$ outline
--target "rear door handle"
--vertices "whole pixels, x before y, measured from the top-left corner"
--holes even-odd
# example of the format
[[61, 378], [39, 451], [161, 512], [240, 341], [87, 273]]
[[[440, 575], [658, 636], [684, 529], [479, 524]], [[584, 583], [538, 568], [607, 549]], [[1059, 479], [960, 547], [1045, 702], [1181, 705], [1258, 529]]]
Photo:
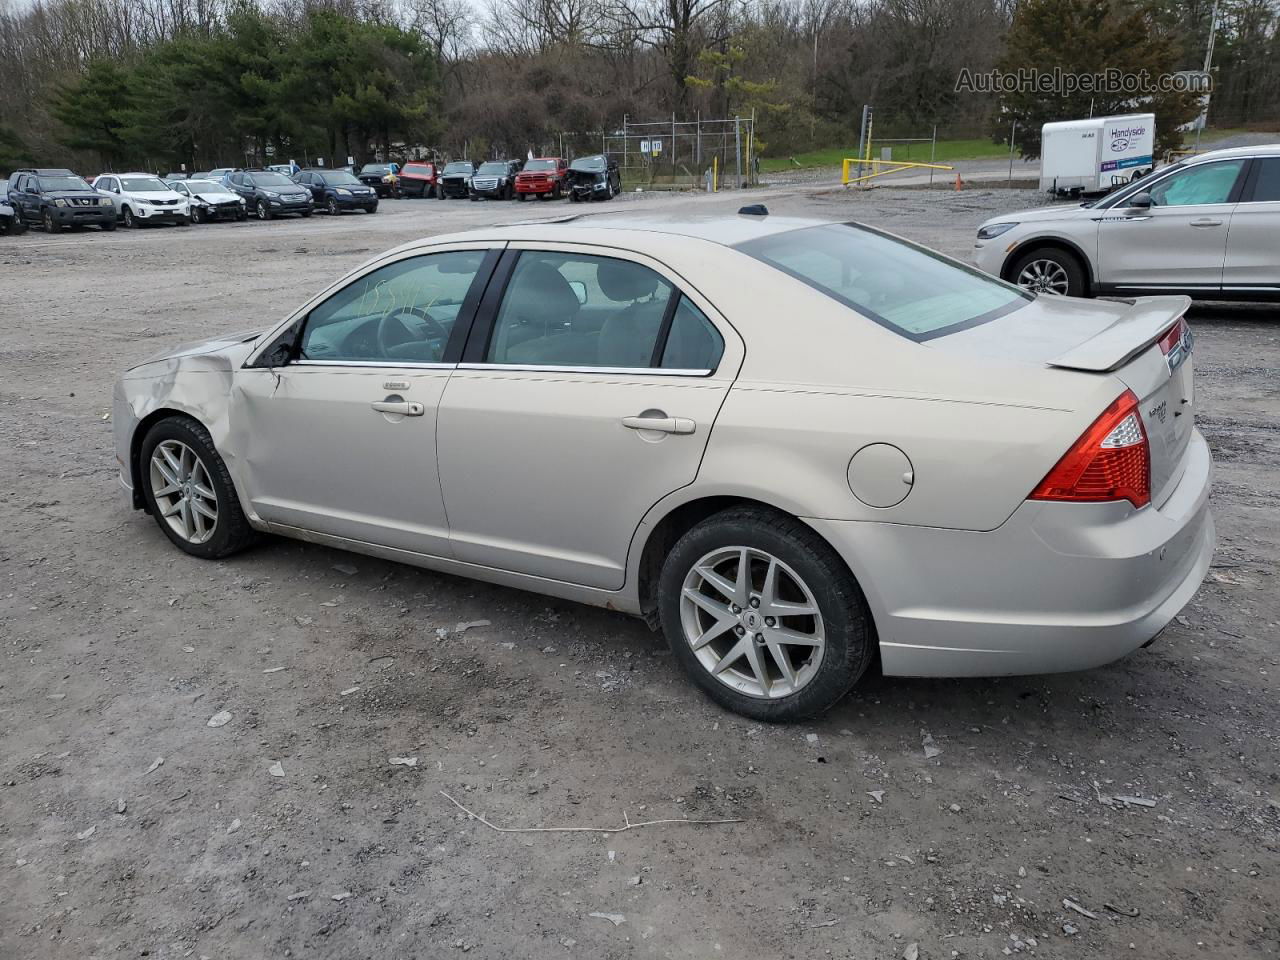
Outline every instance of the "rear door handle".
[[690, 434], [694, 433], [696, 425], [693, 419], [673, 417], [648, 417], [630, 416], [622, 418], [622, 424], [629, 429], [655, 431], [673, 434]]
[[371, 405], [372, 409], [378, 412], [386, 414], [395, 414], [413, 417], [424, 416], [425, 408], [422, 403], [407, 401], [374, 401]]
[[1206, 218], [1202, 218], [1189, 223], [1193, 227], [1211, 227], [1221, 225], [1223, 221], [1219, 219]]

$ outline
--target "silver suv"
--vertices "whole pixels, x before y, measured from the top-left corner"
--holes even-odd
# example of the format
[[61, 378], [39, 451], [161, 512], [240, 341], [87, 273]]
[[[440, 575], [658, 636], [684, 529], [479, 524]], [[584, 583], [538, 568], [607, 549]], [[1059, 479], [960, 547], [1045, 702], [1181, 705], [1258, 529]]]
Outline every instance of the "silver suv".
[[981, 224], [975, 245], [974, 262], [984, 270], [1031, 291], [1073, 296], [1125, 294], [1180, 293], [1203, 299], [1280, 300], [1280, 144], [1217, 150], [1164, 166], [1101, 199], [1079, 206], [1053, 206], [1003, 215]]

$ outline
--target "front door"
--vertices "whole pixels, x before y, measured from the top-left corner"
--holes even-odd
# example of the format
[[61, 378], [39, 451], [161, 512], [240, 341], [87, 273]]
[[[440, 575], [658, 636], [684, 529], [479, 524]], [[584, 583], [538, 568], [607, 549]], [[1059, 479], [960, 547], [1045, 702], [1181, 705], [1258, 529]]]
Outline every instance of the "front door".
[[1280, 156], [1255, 158], [1245, 191], [1233, 214], [1227, 244], [1223, 283], [1224, 289], [1242, 292], [1280, 292]]
[[1237, 188], [1246, 160], [1233, 159], [1187, 166], [1150, 187], [1151, 208], [1115, 207], [1099, 211], [1098, 254], [1098, 281], [1105, 285], [1136, 289], [1147, 288], [1217, 291], [1222, 281], [1228, 234]]
[[451, 339], [456, 324], [462, 334], [496, 254], [486, 257], [486, 251], [461, 249], [404, 257], [371, 270], [315, 306], [304, 319], [293, 356], [280, 367], [257, 366], [236, 372], [231, 448], [241, 452], [244, 463], [237, 471], [254, 511], [265, 521], [430, 555], [449, 556], [447, 525], [436, 462], [436, 419], [439, 402], [453, 367]]
[[653, 260], [574, 245], [513, 244], [496, 272], [459, 366], [441, 401], [438, 441], [442, 484], [455, 559], [500, 569], [605, 589], [622, 588], [629, 543], [644, 514], [661, 498], [694, 480], [716, 416], [741, 363], [742, 343], [707, 303], [682, 290], [678, 278]]

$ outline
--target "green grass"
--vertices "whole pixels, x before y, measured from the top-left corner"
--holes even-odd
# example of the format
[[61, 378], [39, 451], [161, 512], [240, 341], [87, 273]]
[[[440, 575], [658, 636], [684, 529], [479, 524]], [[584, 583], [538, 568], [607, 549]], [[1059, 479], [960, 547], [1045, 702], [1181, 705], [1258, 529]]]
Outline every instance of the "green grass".
[[[838, 167], [845, 158], [855, 157], [858, 146], [854, 143], [848, 146], [825, 149], [794, 155], [795, 164], [786, 156], [761, 158], [761, 171], [768, 173], [803, 167]], [[933, 156], [937, 163], [947, 163], [953, 160], [981, 159], [1007, 156], [1008, 147], [980, 138], [964, 140], [938, 140]], [[877, 140], [873, 142], [872, 158], [879, 159], [881, 146], [893, 146], [893, 159], [915, 162], [930, 162], [931, 144], [927, 142], [906, 144], [890, 143]]]

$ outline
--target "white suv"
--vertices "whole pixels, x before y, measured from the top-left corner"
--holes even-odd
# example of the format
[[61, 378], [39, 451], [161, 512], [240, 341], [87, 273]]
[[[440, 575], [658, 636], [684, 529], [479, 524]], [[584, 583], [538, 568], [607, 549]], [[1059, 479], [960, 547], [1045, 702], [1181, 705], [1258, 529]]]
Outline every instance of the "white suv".
[[984, 222], [978, 231], [973, 260], [980, 268], [1031, 291], [1074, 296], [1179, 293], [1203, 299], [1280, 300], [1280, 148], [1279, 144], [1220, 150], [1187, 158], [1158, 170], [1098, 200], [1078, 206], [1059, 205], [1008, 214]]
[[159, 178], [147, 173], [102, 174], [93, 181], [94, 187], [111, 198], [119, 217], [126, 227], [138, 227], [149, 222], [168, 222], [187, 226], [190, 222], [190, 211], [188, 198], [174, 191]]

